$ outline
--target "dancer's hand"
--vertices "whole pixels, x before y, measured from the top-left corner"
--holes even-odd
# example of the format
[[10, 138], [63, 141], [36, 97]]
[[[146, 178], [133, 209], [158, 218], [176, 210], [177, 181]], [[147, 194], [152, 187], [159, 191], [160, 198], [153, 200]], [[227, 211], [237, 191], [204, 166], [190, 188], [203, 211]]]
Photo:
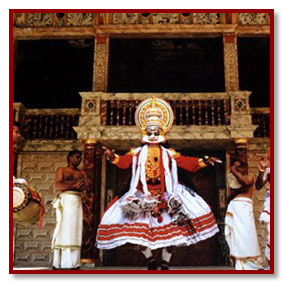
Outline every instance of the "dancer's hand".
[[207, 165], [211, 165], [213, 166], [216, 164], [214, 163], [218, 163], [222, 164], [222, 161], [219, 159], [215, 157], [213, 157], [205, 156], [203, 160], [204, 160], [204, 161]]
[[259, 170], [265, 170], [268, 166], [269, 163], [268, 160], [266, 160], [263, 158], [262, 157], [259, 161], [259, 162], [260, 165]]
[[103, 151], [104, 149], [104, 154], [107, 160], [109, 160], [111, 163], [115, 158], [115, 153], [114, 155], [115, 150], [111, 150], [104, 146], [102, 146]]

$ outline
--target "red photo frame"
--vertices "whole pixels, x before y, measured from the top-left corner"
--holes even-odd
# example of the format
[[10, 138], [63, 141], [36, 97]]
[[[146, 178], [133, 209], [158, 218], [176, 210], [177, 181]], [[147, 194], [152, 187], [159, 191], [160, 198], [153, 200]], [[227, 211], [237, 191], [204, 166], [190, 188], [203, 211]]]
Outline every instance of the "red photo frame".
[[158, 9], [146, 9], [128, 10], [122, 9], [108, 10], [96, 10], [76, 9], [72, 10], [58, 9], [9, 9], [9, 66], [9, 123], [10, 127], [9, 138], [10, 145], [9, 158], [9, 173], [10, 171], [9, 182], [10, 188], [13, 188], [13, 153], [12, 149], [13, 147], [12, 134], [13, 112], [13, 47], [14, 43], [13, 30], [13, 13], [35, 13], [39, 12], [44, 13], [60, 13], [64, 12], [73, 13], [93, 13], [98, 12], [109, 13], [118, 12], [129, 13], [138, 12], [157, 13], [162, 12], [173, 13], [177, 12], [180, 13], [199, 13], [197, 12], [206, 13], [240, 13], [244, 12], [253, 13], [269, 13], [270, 17], [270, 167], [271, 171], [270, 178], [271, 206], [271, 216], [270, 223], [271, 227], [270, 250], [270, 270], [243, 271], [231, 270], [176, 270], [160, 271], [138, 270], [67, 270], [48, 270], [28, 269], [22, 270], [13, 268], [13, 194], [11, 189], [9, 191], [9, 238], [10, 242], [9, 249], [9, 273], [12, 274], [158, 274], [162, 273], [171, 274], [274, 274], [274, 189], [274, 104], [274, 9], [225, 9], [221, 10], [217, 9], [195, 9], [191, 10], [185, 9], [172, 9], [168, 10]]

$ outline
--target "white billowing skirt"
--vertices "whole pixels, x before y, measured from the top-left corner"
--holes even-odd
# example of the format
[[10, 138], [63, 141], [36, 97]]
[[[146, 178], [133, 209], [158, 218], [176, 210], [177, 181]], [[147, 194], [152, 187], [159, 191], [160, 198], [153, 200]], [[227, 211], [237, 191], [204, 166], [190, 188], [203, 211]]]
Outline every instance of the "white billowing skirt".
[[[151, 249], [156, 249], [171, 246], [176, 246], [181, 245], [188, 246], [207, 239], [213, 236], [219, 231], [213, 214], [207, 203], [198, 195], [194, 192], [188, 192], [185, 186], [179, 184], [177, 190], [177, 195], [182, 203], [182, 210], [189, 217], [189, 221], [186, 221], [182, 224], [177, 224], [171, 216], [165, 210], [160, 216], [164, 219], [159, 223], [156, 217], [152, 216], [150, 212], [146, 212], [140, 213], [137, 217], [133, 218], [126, 217], [120, 206], [123, 200], [130, 196], [128, 192], [112, 205], [105, 213], [98, 228], [97, 237], [97, 247], [100, 249], [111, 249], [128, 243], [145, 246]], [[165, 199], [168, 200], [168, 196], [165, 192]]]

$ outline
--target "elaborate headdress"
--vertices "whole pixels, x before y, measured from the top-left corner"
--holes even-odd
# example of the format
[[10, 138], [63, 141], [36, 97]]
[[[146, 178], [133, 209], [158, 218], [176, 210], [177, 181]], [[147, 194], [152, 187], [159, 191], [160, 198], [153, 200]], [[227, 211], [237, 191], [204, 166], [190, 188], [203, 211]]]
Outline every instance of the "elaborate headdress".
[[173, 111], [171, 107], [165, 100], [158, 98], [152, 97], [141, 102], [138, 106], [135, 113], [135, 120], [136, 126], [140, 128], [143, 136], [146, 136], [146, 129], [153, 126], [160, 128], [160, 135], [163, 136], [169, 131], [173, 123], [174, 119]]

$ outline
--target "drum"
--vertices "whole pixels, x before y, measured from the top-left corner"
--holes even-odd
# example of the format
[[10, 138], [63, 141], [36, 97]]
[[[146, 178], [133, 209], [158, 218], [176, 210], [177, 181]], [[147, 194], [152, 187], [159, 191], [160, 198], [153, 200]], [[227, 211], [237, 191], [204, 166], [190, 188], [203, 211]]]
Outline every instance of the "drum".
[[41, 196], [32, 188], [28, 186], [27, 182], [23, 179], [15, 179], [13, 186], [13, 218], [14, 222], [24, 224], [33, 224], [40, 220], [43, 213], [43, 208]]

